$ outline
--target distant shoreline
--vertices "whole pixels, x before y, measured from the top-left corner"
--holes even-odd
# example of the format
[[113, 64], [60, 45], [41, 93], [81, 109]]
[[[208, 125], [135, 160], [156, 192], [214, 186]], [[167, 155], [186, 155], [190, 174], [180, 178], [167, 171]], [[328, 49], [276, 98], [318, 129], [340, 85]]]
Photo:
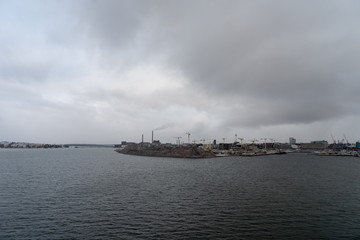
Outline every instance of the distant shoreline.
[[100, 147], [115, 148], [115, 144], [57, 144], [39, 143], [19, 142], [13, 142], [4, 141], [0, 142], [0, 150], [1, 148], [14, 149], [29, 149], [46, 148], [44, 149], [51, 148], [71, 148], [90, 147]]

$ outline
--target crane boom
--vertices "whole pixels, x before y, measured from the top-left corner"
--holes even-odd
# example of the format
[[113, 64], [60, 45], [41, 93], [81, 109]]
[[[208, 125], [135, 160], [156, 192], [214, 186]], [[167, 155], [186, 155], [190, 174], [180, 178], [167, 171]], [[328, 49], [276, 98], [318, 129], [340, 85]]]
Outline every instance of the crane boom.
[[332, 134], [331, 133], [331, 137], [335, 145], [336, 142]]

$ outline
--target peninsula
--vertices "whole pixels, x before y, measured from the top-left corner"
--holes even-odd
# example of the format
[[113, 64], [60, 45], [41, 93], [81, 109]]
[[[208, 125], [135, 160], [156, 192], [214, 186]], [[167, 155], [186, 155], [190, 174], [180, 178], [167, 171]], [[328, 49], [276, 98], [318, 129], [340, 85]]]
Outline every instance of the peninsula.
[[116, 151], [123, 154], [142, 156], [159, 157], [183, 158], [212, 158], [217, 156], [213, 152], [204, 150], [205, 149], [200, 148], [195, 145], [183, 145], [179, 146], [169, 145], [165, 145], [143, 144], [132, 144], [125, 147], [117, 149]]

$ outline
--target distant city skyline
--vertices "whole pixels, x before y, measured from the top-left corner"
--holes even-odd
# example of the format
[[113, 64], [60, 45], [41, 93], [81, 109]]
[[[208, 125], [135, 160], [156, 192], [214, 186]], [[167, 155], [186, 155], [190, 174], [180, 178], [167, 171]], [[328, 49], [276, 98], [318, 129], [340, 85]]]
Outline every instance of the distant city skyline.
[[186, 143], [190, 132], [192, 141], [234, 139], [236, 133], [239, 138], [250, 139], [272, 138], [280, 142], [288, 142], [291, 136], [298, 142], [308, 142], [316, 140], [342, 140], [345, 135], [349, 142], [357, 142], [360, 136], [360, 67], [360, 30], [358, 26], [360, 2], [355, 0], [310, 1], [264, 0], [195, 1], [185, 0], [164, 1], [154, 0], [93, 1], [0, 0], [0, 141], [10, 141], [44, 143], [118, 143], [122, 141], [140, 142], [144, 133], [144, 141], [151, 141], [151, 132], [155, 130], [155, 140], [174, 143], [179, 136]]

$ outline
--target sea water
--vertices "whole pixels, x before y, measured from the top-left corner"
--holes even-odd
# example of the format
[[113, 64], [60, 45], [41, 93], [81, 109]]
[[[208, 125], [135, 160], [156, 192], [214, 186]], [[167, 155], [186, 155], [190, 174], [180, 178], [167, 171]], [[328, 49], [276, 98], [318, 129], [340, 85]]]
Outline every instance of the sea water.
[[351, 157], [324, 157], [305, 154], [293, 154], [251, 157], [230, 157], [207, 159], [154, 158], [122, 155], [109, 148], [79, 148], [75, 149], [0, 149], [0, 239], [255, 239], [360, 239], [360, 159]]

